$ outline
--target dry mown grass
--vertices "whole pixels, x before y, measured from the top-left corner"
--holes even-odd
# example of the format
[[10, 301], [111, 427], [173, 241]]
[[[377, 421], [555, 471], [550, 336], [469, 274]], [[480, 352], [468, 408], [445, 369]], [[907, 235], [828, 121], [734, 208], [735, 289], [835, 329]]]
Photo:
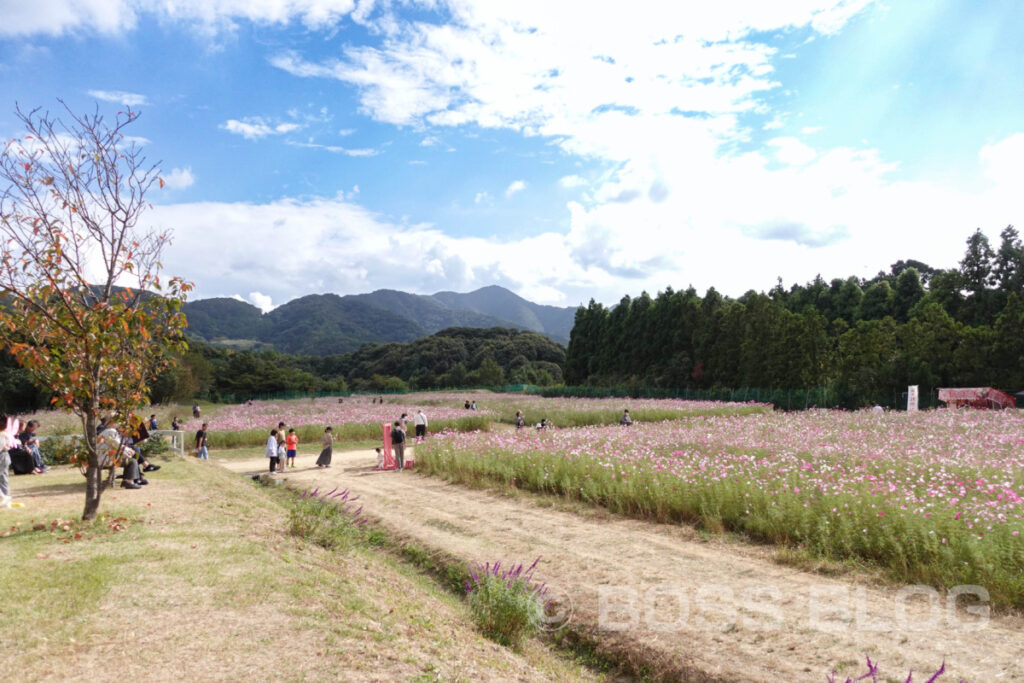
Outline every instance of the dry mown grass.
[[387, 556], [362, 548], [343, 554], [329, 552], [285, 535], [286, 513], [282, 498], [270, 495], [238, 476], [206, 463], [174, 461], [150, 477], [151, 485], [137, 491], [114, 489], [104, 496], [102, 519], [89, 526], [79, 524], [84, 481], [78, 472], [60, 468], [47, 475], [12, 479], [13, 495], [26, 506], [0, 512], [0, 637], [4, 645], [4, 670], [19, 680], [62, 679], [111, 680], [138, 677], [148, 680], [194, 679], [433, 680], [593, 680], [594, 675], [534, 642], [518, 654], [484, 639], [473, 628], [464, 604], [412, 569]]

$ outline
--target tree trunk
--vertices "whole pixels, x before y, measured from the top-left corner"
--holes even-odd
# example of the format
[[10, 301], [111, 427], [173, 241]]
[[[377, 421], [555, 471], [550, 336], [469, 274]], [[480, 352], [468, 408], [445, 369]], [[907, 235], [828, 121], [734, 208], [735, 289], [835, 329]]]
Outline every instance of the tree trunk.
[[96, 461], [95, 456], [91, 456], [86, 475], [87, 487], [86, 494], [85, 505], [82, 517], [83, 521], [90, 521], [95, 519], [98, 513], [103, 486], [102, 475], [102, 470]]

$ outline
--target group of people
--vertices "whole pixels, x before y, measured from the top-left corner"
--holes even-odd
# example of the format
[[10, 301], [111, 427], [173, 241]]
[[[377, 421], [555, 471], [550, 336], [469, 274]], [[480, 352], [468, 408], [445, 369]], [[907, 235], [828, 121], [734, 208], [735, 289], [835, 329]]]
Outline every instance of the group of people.
[[31, 420], [23, 424], [16, 417], [0, 415], [0, 507], [9, 509], [13, 505], [10, 490], [9, 476], [11, 471], [17, 474], [43, 474], [50, 468], [44, 463], [39, 448], [39, 440], [36, 434], [39, 424], [38, 420]]
[[465, 402], [464, 408], [467, 410], [471, 410], [475, 411], [478, 410], [477, 404], [475, 400], [471, 401], [467, 399]]
[[[298, 448], [298, 436], [294, 428], [287, 428], [283, 421], [278, 424], [277, 428], [271, 430], [266, 445], [265, 455], [269, 463], [269, 471], [271, 475], [283, 472], [288, 468], [295, 468]], [[315, 463], [318, 468], [330, 468], [332, 459], [334, 438], [332, 427], [327, 426], [321, 439], [321, 451]]]

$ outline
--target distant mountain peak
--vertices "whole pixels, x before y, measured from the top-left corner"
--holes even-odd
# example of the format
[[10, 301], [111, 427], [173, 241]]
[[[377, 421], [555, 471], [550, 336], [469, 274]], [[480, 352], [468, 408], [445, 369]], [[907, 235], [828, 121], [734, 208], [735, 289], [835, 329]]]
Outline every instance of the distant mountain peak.
[[501, 327], [538, 332], [562, 344], [567, 344], [575, 313], [575, 307], [561, 308], [536, 304], [499, 285], [488, 285], [467, 293], [445, 291], [430, 295], [418, 295], [391, 289], [379, 289], [369, 293], [343, 296], [334, 293], [308, 294], [288, 302], [265, 314], [251, 304], [231, 298], [204, 299], [186, 303], [184, 309], [189, 321], [189, 334], [208, 341], [229, 340], [248, 340], [270, 346], [282, 352], [321, 355], [352, 351], [367, 343], [408, 342], [448, 328], [482, 328]]

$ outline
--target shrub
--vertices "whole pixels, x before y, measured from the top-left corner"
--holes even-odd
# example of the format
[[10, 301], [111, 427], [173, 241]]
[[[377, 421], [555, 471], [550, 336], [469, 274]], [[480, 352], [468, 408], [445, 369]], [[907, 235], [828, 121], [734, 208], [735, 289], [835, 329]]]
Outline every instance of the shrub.
[[52, 465], [74, 464], [79, 461], [80, 456], [84, 457], [85, 448], [82, 437], [64, 439], [60, 438], [51, 438], [41, 439], [39, 445], [40, 453], [45, 464]]
[[485, 636], [503, 645], [517, 647], [525, 637], [532, 635], [539, 629], [543, 615], [545, 587], [534, 583], [532, 577], [539, 558], [527, 569], [521, 564], [502, 570], [500, 562], [478, 565], [470, 571], [470, 578], [466, 582], [467, 598], [476, 623]]
[[289, 509], [289, 530], [292, 535], [302, 538], [328, 549], [345, 549], [364, 540], [366, 533], [364, 526], [367, 521], [362, 515], [362, 506], [351, 509], [359, 496], [351, 496], [348, 489], [338, 492], [337, 487], [329, 492], [320, 492], [319, 488], [302, 493]]

